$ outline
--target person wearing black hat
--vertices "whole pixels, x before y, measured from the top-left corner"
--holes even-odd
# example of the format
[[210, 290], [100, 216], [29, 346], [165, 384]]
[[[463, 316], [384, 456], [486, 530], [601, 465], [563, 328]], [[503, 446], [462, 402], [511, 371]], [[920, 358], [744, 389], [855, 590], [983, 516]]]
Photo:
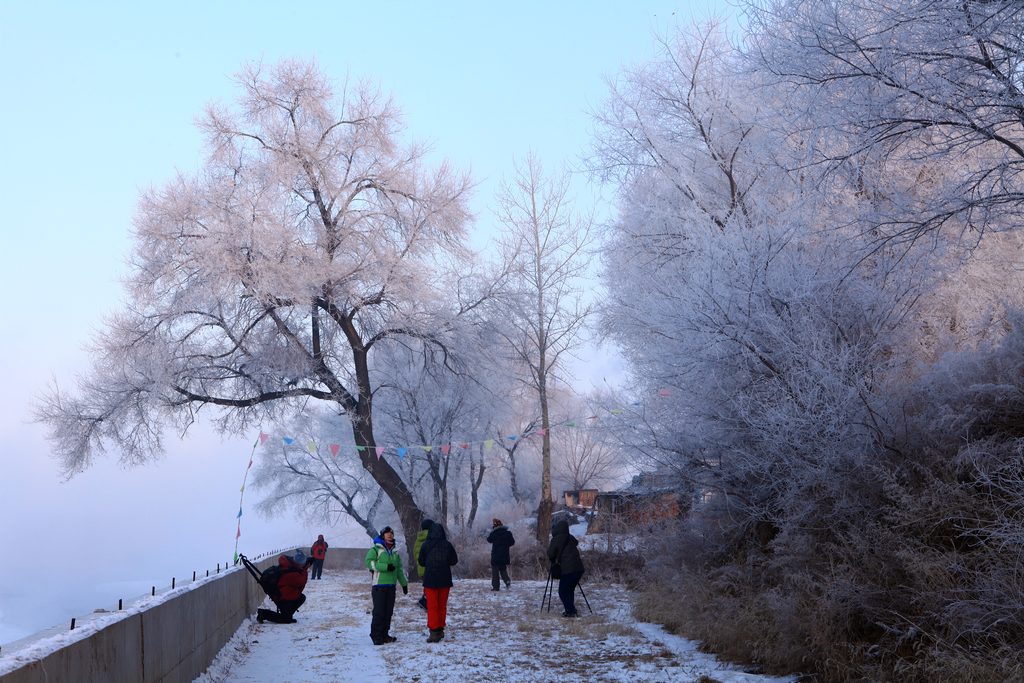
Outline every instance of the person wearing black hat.
[[510, 563], [510, 547], [516, 543], [511, 531], [504, 525], [500, 519], [494, 518], [492, 522], [492, 530], [486, 539], [491, 545], [492, 591], [500, 591], [500, 585], [499, 576], [504, 581], [506, 588], [510, 588], [510, 580], [507, 568]]
[[374, 540], [374, 546], [366, 553], [365, 564], [370, 571], [372, 578], [372, 602], [373, 606], [370, 635], [372, 642], [377, 645], [395, 642], [397, 638], [389, 634], [396, 596], [396, 582], [401, 585], [404, 594], [408, 595], [408, 582], [402, 567], [401, 556], [396, 549], [394, 531], [387, 525]]

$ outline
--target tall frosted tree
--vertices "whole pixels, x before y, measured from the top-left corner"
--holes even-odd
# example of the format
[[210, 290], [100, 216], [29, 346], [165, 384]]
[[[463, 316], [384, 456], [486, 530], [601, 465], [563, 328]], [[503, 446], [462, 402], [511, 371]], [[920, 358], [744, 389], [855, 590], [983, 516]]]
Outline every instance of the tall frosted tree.
[[433, 347], [443, 347], [446, 323], [456, 312], [442, 285], [450, 266], [463, 256], [458, 247], [467, 219], [467, 178], [443, 164], [428, 169], [421, 148], [397, 143], [401, 120], [392, 102], [364, 84], [337, 92], [314, 64], [286, 61], [271, 68], [247, 67], [238, 77], [242, 95], [233, 109], [210, 106], [199, 121], [209, 152], [199, 171], [142, 195], [137, 213], [133, 267], [127, 283], [127, 306], [107, 322], [94, 351], [94, 366], [73, 396], [54, 389], [37, 410], [67, 471], [81, 470], [104, 448], [116, 447], [125, 463], [142, 463], [160, 452], [163, 425], [187, 429], [201, 407], [216, 408], [219, 428], [238, 434], [316, 400], [350, 421], [362, 466], [391, 500], [411, 541], [423, 516], [409, 488], [385, 458], [375, 456], [372, 357], [376, 346], [387, 340], [411, 336]]
[[538, 540], [545, 543], [550, 530], [553, 501], [551, 470], [550, 406], [551, 389], [568, 353], [578, 344], [589, 309], [582, 299], [583, 278], [589, 265], [588, 245], [591, 241], [591, 224], [574, 213], [568, 198], [568, 177], [563, 175], [546, 176], [538, 160], [531, 155], [517, 169], [514, 177], [499, 198], [499, 220], [503, 224], [502, 251], [509, 283], [504, 332], [513, 356], [522, 369], [522, 381], [536, 396], [539, 410], [542, 460], [541, 493], [538, 506], [536, 531]]

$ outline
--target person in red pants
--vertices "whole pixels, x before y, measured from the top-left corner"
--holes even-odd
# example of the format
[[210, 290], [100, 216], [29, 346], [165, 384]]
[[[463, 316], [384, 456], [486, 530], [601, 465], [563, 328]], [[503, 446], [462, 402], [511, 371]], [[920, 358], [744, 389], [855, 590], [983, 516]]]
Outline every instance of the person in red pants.
[[458, 558], [455, 548], [448, 540], [442, 524], [434, 523], [430, 528], [426, 539], [419, 552], [418, 561], [424, 568], [423, 585], [427, 606], [427, 620], [430, 633], [427, 643], [436, 643], [443, 639], [446, 622], [447, 603], [450, 590], [453, 585], [451, 567], [457, 564]]

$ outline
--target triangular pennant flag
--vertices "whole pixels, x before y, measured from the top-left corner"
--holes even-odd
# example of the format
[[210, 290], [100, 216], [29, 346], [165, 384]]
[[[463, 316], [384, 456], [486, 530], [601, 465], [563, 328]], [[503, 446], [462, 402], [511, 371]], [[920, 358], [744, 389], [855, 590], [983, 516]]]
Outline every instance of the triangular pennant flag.
[[671, 396], [671, 392], [668, 388], [663, 388], [658, 391], [658, 396], [663, 397], [667, 397]]
[[505, 438], [511, 441], [514, 441], [518, 439], [519, 438], [518, 435], [509, 435]]
[[316, 452], [316, 446], [315, 442], [311, 441], [307, 443], [307, 449], [311, 454], [315, 454]]
[[572, 420], [566, 422], [566, 426], [573, 427], [577, 426], [576, 425], [576, 422]]
[[614, 415], [618, 415], [624, 413], [623, 409], [618, 408], [616, 409], [611, 409], [609, 412]]
[[385, 447], [380, 446], [376, 446], [376, 454], [378, 459], [380, 459], [386, 450]]
[[329, 444], [329, 449], [333, 457], [337, 457], [338, 453], [340, 449], [340, 445], [335, 443], [331, 443], [333, 444]]
[[247, 469], [249, 469], [252, 467], [253, 463], [254, 462], [250, 459], [249, 463], [248, 464]]
[[441, 446], [441, 451], [443, 455], [448, 455], [450, 451], [451, 445], [449, 444], [445, 444]]
[[240, 536], [240, 526], [239, 526], [236, 531], [236, 538], [237, 540]]
[[408, 449], [405, 447], [397, 447], [396, 450], [397, 453], [400, 458], [404, 458]]
[[492, 439], [488, 439], [483, 442], [485, 447], [485, 449], [489, 449], [494, 445], [495, 441]]
[[282, 438], [284, 445], [290, 445], [294, 444], [295, 440], [290, 437], [286, 436]]
[[239, 519], [242, 515], [242, 509], [241, 506], [238, 512], [237, 516]]
[[433, 447], [429, 445], [422, 445], [421, 447], [424, 452], [430, 453], [433, 449]]
[[356, 448], [358, 452], [363, 452], [366, 450], [366, 446], [361, 445], [357, 445]]
[[259, 435], [259, 442], [262, 444], [266, 442], [269, 437], [270, 436], [262, 432], [260, 432]]
[[238, 559], [238, 555], [237, 550], [234, 554], [234, 560], [233, 560], [237, 565]]
[[463, 449], [467, 449], [470, 447], [470, 443], [466, 442], [462, 442], [458, 445]]
[[593, 415], [586, 418], [587, 419], [598, 419], [598, 415]]
[[240, 489], [240, 492], [244, 492], [245, 487], [244, 484], [243, 485]]
[[641, 404], [641, 402], [637, 401], [629, 403], [632, 406], [640, 406]]
[[547, 428], [543, 428], [536, 431], [537, 434], [543, 436], [547, 434], [548, 430]]

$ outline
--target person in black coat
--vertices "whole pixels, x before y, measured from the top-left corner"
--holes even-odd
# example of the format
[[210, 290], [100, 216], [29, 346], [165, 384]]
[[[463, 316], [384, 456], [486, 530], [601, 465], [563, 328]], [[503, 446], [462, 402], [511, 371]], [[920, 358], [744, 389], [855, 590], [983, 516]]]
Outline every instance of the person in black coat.
[[564, 607], [563, 617], [578, 617], [574, 600], [576, 588], [584, 572], [584, 566], [579, 552], [577, 539], [569, 533], [569, 525], [567, 520], [559, 520], [552, 525], [552, 537], [547, 552], [547, 556], [553, 567], [557, 564], [560, 569], [558, 591], [560, 599]]
[[511, 531], [500, 520], [495, 517], [492, 521], [492, 530], [486, 538], [491, 545], [492, 591], [500, 591], [500, 585], [499, 577], [504, 581], [506, 588], [510, 588], [510, 580], [507, 569], [510, 562], [510, 547], [516, 543]]
[[446, 609], [449, 592], [453, 585], [451, 567], [457, 564], [458, 558], [455, 548], [448, 540], [442, 524], [434, 523], [430, 528], [417, 558], [419, 563], [424, 566], [423, 587], [427, 602], [427, 618], [430, 635], [427, 640], [428, 643], [439, 642], [444, 636], [444, 630], [446, 623]]

